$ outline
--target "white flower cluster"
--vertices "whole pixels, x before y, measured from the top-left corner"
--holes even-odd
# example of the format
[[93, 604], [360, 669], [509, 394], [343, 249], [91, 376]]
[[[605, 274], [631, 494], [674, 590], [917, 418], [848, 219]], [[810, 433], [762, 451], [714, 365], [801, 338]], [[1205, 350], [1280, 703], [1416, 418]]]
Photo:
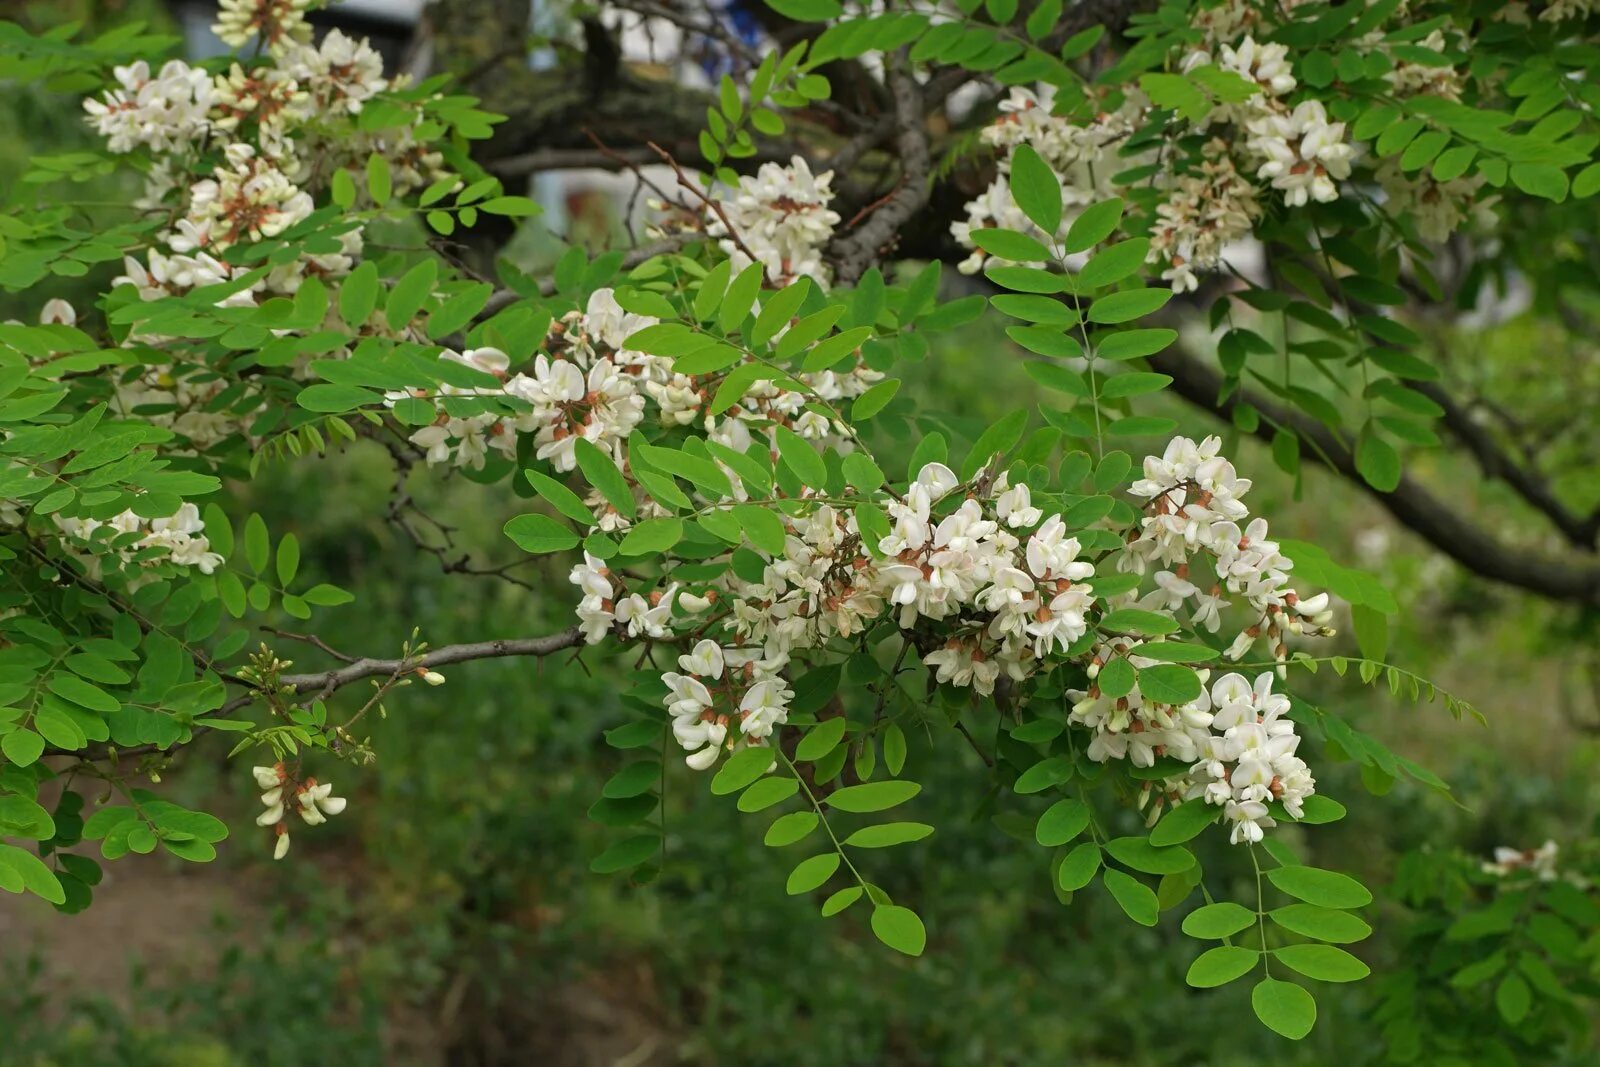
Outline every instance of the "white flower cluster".
[[[1154, 566], [1157, 588], [1140, 601], [1140, 607], [1174, 613], [1188, 606], [1191, 624], [1217, 633], [1222, 627], [1221, 609], [1232, 600], [1246, 605], [1252, 622], [1235, 637], [1225, 655], [1237, 661], [1264, 637], [1280, 665], [1287, 659], [1286, 634], [1329, 635], [1330, 603], [1326, 592], [1303, 600], [1287, 582], [1293, 562], [1281, 554], [1264, 518], [1251, 518], [1242, 498], [1253, 483], [1238, 477], [1233, 465], [1219, 454], [1221, 439], [1212, 435], [1198, 444], [1189, 438], [1175, 437], [1160, 457], [1145, 457], [1142, 478], [1130, 487], [1131, 494], [1148, 500], [1139, 535], [1128, 544], [1119, 566], [1142, 575]], [[1209, 585], [1197, 578], [1204, 569], [1215, 577]]]
[[[661, 678], [670, 691], [664, 701], [672, 720], [673, 735], [682, 748], [690, 753], [685, 761], [692, 769], [703, 770], [712, 766], [723, 751], [732, 752], [744, 747], [765, 745], [775, 728], [788, 720], [788, 703], [794, 695], [778, 672], [784, 664], [763, 659], [759, 651], [721, 646], [710, 640], [702, 640], [678, 660], [681, 672], [665, 672]], [[729, 730], [737, 720], [737, 730]]]
[[[205, 525], [195, 504], [185, 503], [171, 516], [150, 520], [127, 510], [107, 520], [55, 516], [56, 525], [66, 537], [83, 541], [116, 539], [118, 556], [124, 561], [145, 564], [165, 563], [197, 568], [201, 573], [209, 575], [224, 562], [223, 556], [211, 550], [209, 540], [203, 533]], [[86, 561], [97, 578], [99, 572], [100, 557], [95, 556]], [[101, 529], [108, 529], [110, 533], [96, 535]]]
[[[662, 425], [699, 425], [714, 439], [743, 453], [752, 445], [752, 431], [784, 424], [804, 437], [842, 444], [838, 426], [805, 405], [818, 398], [833, 402], [860, 395], [883, 377], [860, 362], [796, 377], [809, 391], [784, 390], [766, 379], [751, 383], [733, 407], [714, 417], [704, 411], [724, 374], [690, 376], [675, 372], [673, 359], [628, 349], [627, 338], [659, 320], [623, 311], [609, 287], [592, 293], [583, 311], [573, 311], [554, 324], [541, 350], [528, 368], [511, 374], [509, 356], [494, 347], [443, 353], [442, 358], [469, 365], [500, 380], [499, 387], [441, 387], [442, 394], [502, 397], [518, 410], [516, 414], [439, 415], [437, 421], [412, 433], [410, 440], [425, 451], [428, 463], [480, 468], [491, 449], [514, 456], [520, 434], [534, 434], [535, 457], [549, 461], [559, 473], [575, 469], [577, 440], [587, 440], [623, 466], [622, 444], [652, 409]], [[591, 499], [605, 530], [620, 529], [628, 521], [598, 495]], [[410, 396], [431, 396], [394, 391], [387, 396], [391, 406]]]
[[1501, 846], [1494, 849], [1493, 860], [1484, 862], [1481, 869], [1486, 873], [1506, 877], [1525, 871], [1532, 873], [1541, 881], [1554, 881], [1559, 875], [1558, 867], [1559, 845], [1553, 840], [1548, 840], [1537, 849], [1522, 850]]
[[1249, 237], [1262, 215], [1256, 186], [1237, 170], [1225, 141], [1213, 139], [1204, 148], [1202, 161], [1194, 171], [1174, 178], [1169, 197], [1157, 206], [1157, 221], [1151, 233], [1151, 262], [1166, 262], [1162, 276], [1178, 294], [1198, 288], [1199, 281], [1196, 271], [1214, 269], [1221, 261], [1226, 248]]
[[[980, 134], [984, 142], [1001, 152], [998, 174], [986, 190], [966, 206], [967, 218], [951, 224], [951, 235], [973, 253], [958, 266], [967, 275], [981, 270], [988, 257], [971, 239], [973, 229], [1004, 228], [1029, 234], [1048, 243], [1065, 235], [1072, 222], [1090, 205], [1115, 193], [1111, 180], [1119, 170], [1149, 161], [1136, 155], [1118, 162], [1117, 150], [1138, 127], [1148, 104], [1140, 94], [1131, 91], [1120, 107], [1081, 125], [1054, 115], [1055, 88], [1046, 85], [1037, 92], [1015, 86], [1000, 106], [1001, 116]], [[1026, 218], [1011, 196], [1009, 182], [1012, 152], [1022, 144], [1030, 145], [1061, 179], [1063, 206], [1061, 225], [1056, 234], [1044, 234]]]
[[160, 153], [185, 149], [206, 131], [213, 93], [211, 76], [176, 59], [165, 64], [154, 78], [147, 62], [140, 60], [130, 65], [117, 67], [112, 71], [120, 88], [109, 91], [101, 99], [89, 98], [84, 103], [90, 125], [107, 140], [111, 152], [128, 152], [142, 145]]
[[276, 57], [310, 39], [311, 29], [306, 20], [306, 12], [312, 5], [312, 0], [220, 0], [218, 20], [212, 28], [221, 41], [238, 49], [254, 39]]
[[1469, 219], [1486, 228], [1495, 222], [1494, 206], [1500, 201], [1498, 196], [1480, 197], [1480, 192], [1486, 181], [1481, 175], [1466, 175], [1442, 182], [1435, 179], [1428, 167], [1408, 175], [1402, 170], [1397, 160], [1389, 159], [1379, 167], [1376, 175], [1384, 193], [1384, 201], [1394, 212], [1414, 219], [1420, 237], [1431, 242], [1442, 243]]
[[280, 762], [272, 766], [257, 766], [251, 769], [256, 784], [262, 791], [260, 799], [265, 810], [255, 819], [258, 826], [273, 826], [276, 839], [273, 858], [282, 859], [290, 848], [290, 836], [285, 816], [290, 812], [296, 813], [307, 826], [323, 824], [329, 816], [341, 814], [347, 806], [347, 799], [333, 795], [331, 783], [319, 783], [314, 776], [299, 780]]
[[[1111, 698], [1092, 683], [1088, 690], [1068, 690], [1073, 705], [1068, 719], [1094, 732], [1086, 753], [1093, 761], [1126, 760], [1138, 767], [1153, 767], [1158, 759], [1170, 759], [1189, 765], [1185, 772], [1172, 775], [1155, 787], [1160, 797], [1150, 812], [1152, 822], [1165, 802], [1201, 801], [1223, 807], [1234, 844], [1260, 842], [1264, 830], [1275, 826], [1268, 804], [1277, 800], [1295, 818], [1302, 816], [1304, 799], [1316, 791], [1308, 766], [1295, 754], [1300, 740], [1289, 718], [1290, 699], [1272, 692], [1273, 673], [1260, 673], [1253, 684], [1239, 673], [1228, 673], [1212, 682], [1202, 670], [1202, 679], [1209, 683], [1193, 701], [1175, 706], [1144, 697], [1137, 683], [1123, 696]], [[1120, 637], [1097, 648], [1089, 673], [1097, 678], [1115, 656], [1140, 669], [1157, 666], [1159, 661], [1138, 655], [1138, 641]], [[1147, 804], [1152, 790], [1147, 789], [1140, 801]]]
[[831, 279], [820, 254], [842, 218], [829, 207], [834, 196], [831, 170], [814, 176], [804, 158], [796, 155], [787, 167], [771, 162], [763, 164], [754, 175], [742, 177], [732, 196], [720, 204], [726, 219], [708, 208], [704, 220], [707, 234], [716, 238], [737, 272], [749, 266], [753, 258], [764, 266], [769, 284], [783, 285], [803, 275], [825, 285]]
[[1218, 106], [1207, 122], [1228, 121], [1244, 128], [1247, 135], [1245, 146], [1249, 165], [1255, 168], [1255, 176], [1281, 191], [1288, 206], [1301, 206], [1312, 200], [1326, 202], [1338, 199], [1337, 181], [1349, 177], [1354, 150], [1345, 138], [1344, 123], [1330, 122], [1321, 101], [1310, 99], [1292, 107], [1283, 98], [1297, 87], [1285, 44], [1261, 44], [1248, 34], [1236, 43], [1222, 43], [1215, 54], [1203, 50], [1190, 53], [1181, 64], [1185, 72], [1212, 63], [1255, 84], [1258, 91], [1243, 102]]
[[[318, 46], [310, 45], [304, 0], [234, 0], [224, 3], [218, 33], [236, 46], [259, 34], [276, 61], [245, 66], [238, 62], [216, 77], [178, 61], [168, 62], [154, 78], [143, 62], [115, 69], [118, 88], [85, 102], [88, 121], [116, 152], [146, 146], [155, 156], [139, 206], [167, 211], [177, 199], [176, 221], [143, 260], [129, 255], [117, 284], [133, 284], [146, 300], [228, 281], [246, 268], [226, 265], [220, 254], [236, 243], [273, 238], [310, 215], [314, 206], [306, 185], [328, 180], [339, 167], [360, 166], [374, 150], [390, 159], [397, 189], [406, 190], [442, 176], [442, 157], [419, 146], [409, 130], [357, 131], [333, 121], [352, 117], [377, 93], [389, 87], [378, 55], [364, 42], [331, 30]], [[308, 274], [336, 280], [349, 272], [362, 249], [359, 229], [342, 233], [340, 252], [311, 255], [276, 267], [250, 290], [229, 297], [230, 306], [252, 306], [258, 293], [293, 294]], [[190, 183], [182, 179], [197, 160], [222, 155], [211, 177]]]

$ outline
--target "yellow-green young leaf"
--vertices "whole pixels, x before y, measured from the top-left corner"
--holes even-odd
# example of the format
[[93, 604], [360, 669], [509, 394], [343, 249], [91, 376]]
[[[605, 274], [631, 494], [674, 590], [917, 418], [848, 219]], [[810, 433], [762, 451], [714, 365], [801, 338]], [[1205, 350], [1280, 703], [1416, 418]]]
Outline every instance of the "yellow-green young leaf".
[[875, 936], [886, 945], [909, 956], [920, 956], [924, 950], [926, 942], [926, 932], [920, 917], [912, 910], [903, 906], [884, 904], [874, 908], [871, 924]]
[[1159, 916], [1159, 905], [1155, 892], [1123, 871], [1108, 868], [1104, 873], [1103, 881], [1107, 889], [1127, 916], [1141, 925], [1152, 927], [1157, 924]]
[[1259, 952], [1235, 946], [1218, 946], [1203, 952], [1191, 965], [1186, 976], [1187, 985], [1197, 988], [1212, 988], [1229, 983], [1250, 972], [1259, 962]]
[[1366, 964], [1345, 950], [1329, 945], [1302, 944], [1289, 946], [1273, 950], [1274, 958], [1299, 973], [1316, 980], [1334, 982], [1349, 982], [1361, 980], [1370, 974], [1370, 970]]
[[1296, 984], [1272, 978], [1264, 978], [1252, 989], [1252, 1007], [1259, 1020], [1278, 1034], [1293, 1040], [1304, 1038], [1312, 1029], [1316, 1020], [1316, 1003], [1310, 993]]
[[898, 776], [903, 769], [907, 753], [905, 733], [897, 724], [892, 723], [886, 728], [883, 739], [883, 750], [885, 765], [891, 776]]
[[1268, 880], [1281, 891], [1309, 903], [1327, 908], [1345, 909], [1362, 907], [1372, 902], [1371, 893], [1361, 883], [1346, 875], [1314, 867], [1296, 865], [1276, 868], [1267, 872]]
[[731, 509], [745, 535], [754, 546], [776, 557], [784, 553], [786, 541], [786, 532], [782, 520], [769, 508], [753, 504], [740, 504]]
[[7, 844], [0, 844], [0, 868], [9, 869], [21, 882], [23, 888], [54, 904], [63, 904], [66, 900], [65, 892], [55, 873], [36, 855], [19, 847]]
[[854, 813], [870, 813], [894, 807], [910, 799], [920, 792], [920, 784], [907, 781], [886, 781], [842, 787], [824, 798], [829, 805], [837, 810]]
[[810, 834], [820, 823], [819, 817], [812, 811], [802, 811], [787, 814], [779, 818], [768, 828], [762, 843], [770, 847], [782, 847], [797, 842]]
[[739, 274], [728, 287], [718, 310], [718, 322], [724, 333], [728, 333], [740, 325], [748, 314], [765, 278], [765, 269], [762, 264], [752, 263]]
[[714, 314], [721, 301], [728, 284], [732, 266], [731, 261], [723, 260], [714, 266], [701, 281], [693, 302], [693, 312], [698, 321], [708, 321]]
[[1268, 913], [1268, 917], [1280, 927], [1303, 936], [1334, 943], [1354, 943], [1369, 937], [1373, 929], [1359, 917], [1344, 911], [1325, 908], [1310, 904], [1298, 903], [1278, 908]]
[[[774, 355], [779, 361], [788, 359], [823, 336], [845, 312], [846, 306], [842, 304], [835, 304], [808, 315], [798, 321], [778, 340], [774, 349]], [[870, 336], [870, 328], [864, 328]]]
[[480, 210], [488, 214], [510, 217], [526, 217], [537, 216], [543, 212], [540, 205], [526, 197], [518, 196], [500, 196], [485, 201], [478, 206]]
[[896, 822], [865, 827], [852, 833], [843, 843], [849, 846], [867, 848], [882, 848], [917, 841], [925, 838], [934, 832], [934, 826], [918, 822]]
[[725, 762], [711, 782], [711, 792], [717, 795], [726, 795], [741, 791], [756, 780], [766, 774], [774, 759], [772, 751], [765, 747], [749, 747], [735, 753]]
[[40, 758], [45, 747], [44, 739], [37, 733], [32, 730], [24, 728], [15, 730], [0, 737], [0, 752], [11, 763], [19, 767], [30, 766]]
[[280, 585], [286, 588], [292, 583], [298, 571], [300, 556], [300, 550], [297, 537], [292, 533], [286, 533], [278, 544], [275, 561], [275, 567]]
[[334, 172], [330, 184], [331, 197], [335, 205], [343, 209], [348, 209], [353, 205], [356, 198], [356, 190], [354, 182], [348, 170], [342, 167]]
[[812, 373], [831, 368], [856, 352], [864, 341], [872, 336], [873, 330], [867, 325], [846, 330], [817, 344], [806, 356], [802, 364], [802, 371]]
[[833, 751], [842, 739], [846, 731], [847, 721], [843, 716], [837, 716], [822, 721], [808, 730], [797, 745], [795, 751], [795, 759], [802, 761], [817, 761]]
[[810, 281], [803, 277], [792, 284], [768, 297], [763, 304], [750, 333], [750, 340], [753, 345], [766, 345], [777, 332], [788, 323], [803, 302], [809, 291]]
[[388, 161], [381, 155], [375, 152], [369, 156], [366, 167], [366, 176], [368, 192], [374, 203], [381, 207], [387, 204], [392, 193], [392, 176]]
[[629, 530], [619, 545], [619, 554], [633, 556], [662, 553], [676, 545], [683, 535], [683, 523], [675, 518], [654, 518], [638, 523]]
[[846, 909], [863, 895], [863, 889], [859, 886], [852, 886], [836, 891], [822, 904], [821, 913], [824, 917], [830, 917], [839, 913]]
[[519, 548], [534, 555], [567, 550], [576, 547], [580, 539], [577, 533], [548, 516], [537, 514], [528, 514], [515, 517], [505, 524], [503, 531]]
[[1186, 916], [1182, 924], [1182, 930], [1188, 936], [1200, 939], [1223, 939], [1246, 929], [1257, 922], [1256, 913], [1236, 903], [1220, 902], [1203, 906]]
[[790, 895], [797, 895], [811, 891], [821, 886], [833, 875], [840, 865], [841, 858], [838, 852], [827, 852], [801, 861], [789, 874], [786, 884], [786, 892]]
[[767, 777], [759, 780], [746, 789], [740, 796], [737, 802], [738, 810], [749, 813], [758, 812], [790, 798], [798, 791], [797, 779], [784, 777]]

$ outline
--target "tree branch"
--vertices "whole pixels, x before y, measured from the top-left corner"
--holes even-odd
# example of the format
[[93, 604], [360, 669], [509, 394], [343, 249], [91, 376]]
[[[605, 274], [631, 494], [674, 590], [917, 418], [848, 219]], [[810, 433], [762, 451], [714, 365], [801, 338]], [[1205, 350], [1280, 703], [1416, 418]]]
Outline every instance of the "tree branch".
[[1350, 446], [1317, 421], [1260, 396], [1247, 394], [1241, 387], [1224, 396], [1223, 375], [1175, 346], [1148, 358], [1152, 368], [1173, 378], [1172, 390], [1192, 403], [1227, 419], [1244, 403], [1262, 415], [1254, 435], [1269, 443], [1274, 435], [1273, 424], [1283, 426], [1313, 446], [1305, 457], [1323, 463], [1372, 496], [1401, 523], [1475, 574], [1559, 601], [1600, 607], [1600, 566], [1590, 562], [1556, 560], [1517, 546], [1504, 544], [1451, 509], [1410, 477], [1404, 475], [1393, 492], [1382, 492], [1369, 486], [1358, 472]]

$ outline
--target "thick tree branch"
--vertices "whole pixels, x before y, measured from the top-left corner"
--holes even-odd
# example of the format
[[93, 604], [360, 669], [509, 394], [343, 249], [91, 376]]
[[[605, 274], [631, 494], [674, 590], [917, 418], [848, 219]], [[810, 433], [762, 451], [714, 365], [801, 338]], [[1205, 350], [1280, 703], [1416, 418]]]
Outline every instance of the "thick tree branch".
[[1254, 435], [1269, 442], [1274, 435], [1273, 425], [1283, 426], [1313, 446], [1304, 456], [1327, 465], [1372, 496], [1401, 523], [1475, 574], [1556, 600], [1600, 607], [1600, 565], [1587, 561], [1562, 561], [1543, 556], [1518, 546], [1504, 544], [1432, 495], [1425, 487], [1405, 475], [1392, 493], [1372, 489], [1358, 472], [1350, 446], [1317, 421], [1262, 397], [1236, 390], [1224, 396], [1223, 375], [1174, 346], [1148, 359], [1152, 368], [1173, 378], [1172, 389], [1190, 402], [1228, 419], [1243, 404], [1249, 404], [1262, 416]]
[[1581, 518], [1570, 511], [1554, 494], [1538, 472], [1517, 462], [1501, 446], [1494, 436], [1473, 418], [1471, 413], [1435, 382], [1412, 381], [1409, 387], [1431, 399], [1444, 410], [1443, 423], [1471, 454], [1485, 475], [1503, 481], [1529, 504], [1550, 519], [1573, 546], [1593, 553], [1599, 528], [1593, 518]]

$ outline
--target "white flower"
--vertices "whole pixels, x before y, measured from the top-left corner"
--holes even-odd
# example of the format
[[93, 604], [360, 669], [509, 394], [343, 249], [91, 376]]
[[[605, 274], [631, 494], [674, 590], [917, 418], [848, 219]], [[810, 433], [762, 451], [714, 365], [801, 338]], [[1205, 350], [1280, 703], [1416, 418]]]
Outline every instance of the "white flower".
[[769, 281], [780, 286], [804, 275], [823, 285], [829, 280], [820, 253], [842, 218], [827, 206], [833, 200], [832, 171], [813, 176], [805, 159], [796, 155], [787, 167], [771, 162], [761, 165], [756, 174], [742, 177], [733, 195], [722, 202], [723, 216], [708, 210], [705, 221], [707, 234], [716, 238], [737, 272], [750, 265], [752, 256], [764, 266]]

